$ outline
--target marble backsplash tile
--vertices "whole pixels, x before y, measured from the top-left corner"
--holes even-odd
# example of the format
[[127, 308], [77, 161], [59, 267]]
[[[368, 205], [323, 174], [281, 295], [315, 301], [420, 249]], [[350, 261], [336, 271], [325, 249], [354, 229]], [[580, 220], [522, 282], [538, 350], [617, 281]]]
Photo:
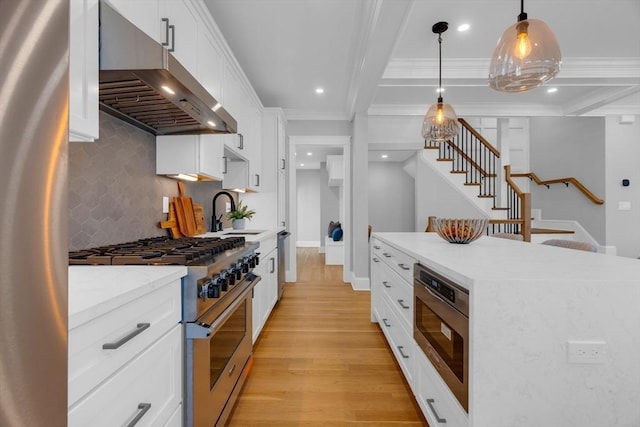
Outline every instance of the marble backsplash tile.
[[[127, 123], [100, 112], [100, 138], [92, 143], [70, 142], [69, 147], [69, 170], [68, 174], [69, 196], [69, 250], [78, 250], [108, 244], [121, 243], [149, 237], [167, 235], [167, 231], [159, 227], [159, 222], [166, 219], [167, 215], [162, 213], [162, 196], [176, 196], [178, 192], [176, 180], [155, 175], [155, 137]], [[205, 207], [205, 218], [210, 221], [212, 197], [221, 189], [221, 182], [185, 184], [185, 192]]]

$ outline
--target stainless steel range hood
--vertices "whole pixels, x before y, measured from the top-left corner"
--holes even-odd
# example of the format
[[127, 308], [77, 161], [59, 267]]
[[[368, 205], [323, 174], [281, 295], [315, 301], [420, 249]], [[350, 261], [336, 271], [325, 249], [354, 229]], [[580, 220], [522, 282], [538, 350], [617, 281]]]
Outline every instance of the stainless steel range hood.
[[100, 57], [99, 90], [100, 109], [145, 130], [156, 135], [219, 133], [237, 133], [237, 122], [218, 102], [177, 60], [165, 47], [144, 33], [133, 24], [104, 2], [100, 2]]

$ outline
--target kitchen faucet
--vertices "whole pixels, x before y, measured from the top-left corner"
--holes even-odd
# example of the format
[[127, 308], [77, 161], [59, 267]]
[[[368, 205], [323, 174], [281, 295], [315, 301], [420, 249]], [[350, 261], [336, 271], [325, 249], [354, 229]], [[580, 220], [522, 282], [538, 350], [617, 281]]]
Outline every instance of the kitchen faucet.
[[230, 192], [224, 191], [220, 191], [213, 197], [212, 204], [212, 213], [211, 232], [222, 231], [222, 215], [220, 215], [220, 219], [217, 219], [216, 214], [216, 199], [222, 195], [226, 195], [229, 199], [231, 203], [231, 211], [235, 211], [236, 207], [235, 202], [233, 197]]

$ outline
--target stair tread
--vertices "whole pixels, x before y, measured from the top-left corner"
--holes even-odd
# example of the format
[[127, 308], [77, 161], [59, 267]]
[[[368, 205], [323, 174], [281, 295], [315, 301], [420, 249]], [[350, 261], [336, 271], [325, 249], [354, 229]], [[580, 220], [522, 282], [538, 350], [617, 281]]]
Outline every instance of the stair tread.
[[492, 207], [492, 210], [502, 210], [507, 211], [511, 209], [507, 207], [506, 207]]
[[482, 183], [475, 182], [471, 182], [469, 183], [464, 183], [465, 186], [480, 186], [481, 184]]
[[537, 228], [532, 228], [531, 230], [531, 234], [573, 234], [576, 233], [572, 230], [553, 229]]
[[466, 171], [460, 171], [454, 170], [456, 171], [450, 171], [450, 173], [455, 174], [465, 174], [469, 173]]
[[455, 159], [451, 158], [437, 158], [437, 161], [452, 161]]
[[494, 198], [497, 196], [493, 195], [479, 195], [476, 197], [483, 198]]

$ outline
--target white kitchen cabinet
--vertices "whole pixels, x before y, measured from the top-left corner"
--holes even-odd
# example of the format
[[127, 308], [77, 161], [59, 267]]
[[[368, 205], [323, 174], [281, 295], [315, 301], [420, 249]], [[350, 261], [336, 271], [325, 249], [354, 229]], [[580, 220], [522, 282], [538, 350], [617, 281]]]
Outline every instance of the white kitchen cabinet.
[[260, 265], [253, 271], [262, 278], [254, 288], [252, 317], [253, 325], [253, 344], [257, 340], [277, 301], [278, 295], [278, 256], [276, 244], [277, 244], [276, 236], [272, 236], [260, 242]]
[[181, 426], [182, 381], [183, 377], [183, 331], [181, 323], [181, 277], [187, 273], [185, 267], [93, 266], [69, 267], [68, 374], [68, 427], [127, 425], [137, 418], [139, 426]]
[[198, 14], [189, 0], [107, 0], [115, 9], [153, 39], [166, 46], [185, 68], [195, 75], [197, 71], [197, 40], [198, 28], [201, 24]]
[[200, 135], [182, 135], [156, 136], [156, 175], [175, 175], [182, 174], [196, 177], [200, 180], [211, 180], [220, 181], [224, 179], [224, 146], [221, 140], [214, 135], [204, 134]]
[[69, 96], [69, 141], [93, 141], [99, 137], [98, 101], [98, 22], [99, 0], [71, 0], [70, 5]]

